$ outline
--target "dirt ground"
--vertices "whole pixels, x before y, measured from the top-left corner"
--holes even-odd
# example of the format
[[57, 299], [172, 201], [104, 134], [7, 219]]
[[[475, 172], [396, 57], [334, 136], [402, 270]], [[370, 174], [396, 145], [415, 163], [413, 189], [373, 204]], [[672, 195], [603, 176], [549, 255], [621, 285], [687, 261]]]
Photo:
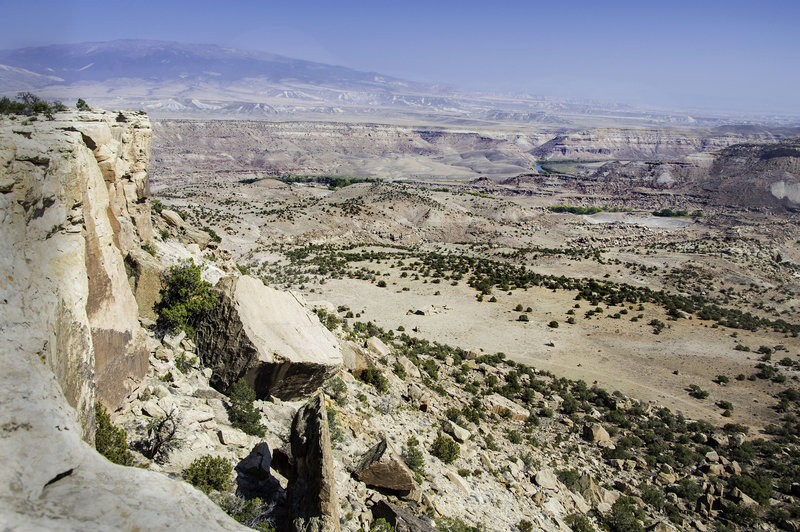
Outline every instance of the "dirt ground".
[[[782, 343], [789, 353], [775, 353], [781, 356], [800, 352], [800, 341], [774, 333], [737, 331], [738, 338], [731, 337], [734, 331], [724, 327], [712, 328], [710, 322], [684, 319], [670, 322], [661, 307], [645, 304], [643, 312], [628, 308], [628, 314], [616, 320], [610, 316], [623, 308], [602, 306], [605, 312], [587, 319], [583, 315], [590, 308], [585, 300], [575, 312], [575, 324], [566, 324], [567, 311], [573, 307], [575, 292], [562, 290], [556, 292], [539, 287], [496, 294], [497, 302], [477, 302], [475, 290], [461, 282], [457, 287], [446, 283], [434, 284], [400, 278], [398, 270], [392, 270], [385, 289], [363, 280], [328, 280], [325, 284], [307, 285], [304, 295], [309, 301], [325, 300], [337, 305], [345, 305], [362, 315], [357, 321], [371, 321], [389, 330], [402, 326], [408, 334], [468, 349], [478, 349], [488, 354], [503, 352], [511, 359], [573, 379], [579, 379], [642, 400], [662, 404], [692, 419], [703, 419], [716, 424], [735, 422], [760, 428], [779, 419], [771, 408], [777, 401], [770, 395], [775, 392], [767, 381], [734, 380], [738, 374], [751, 375], [760, 355], [734, 350], [737, 343], [754, 347]], [[691, 398], [687, 389], [692, 383], [711, 393], [706, 400]], [[722, 417], [723, 410], [714, 404], [723, 399], [735, 405], [731, 418]], [[647, 323], [655, 317], [669, 325], [657, 336]], [[530, 309], [528, 322], [518, 322], [519, 312], [514, 310], [518, 304]], [[713, 382], [718, 375], [728, 376], [731, 380], [726, 386]], [[645, 317], [633, 324], [629, 319], [640, 314]], [[432, 309], [428, 315], [413, 314], [418, 310]], [[558, 329], [547, 326], [552, 319], [559, 322]]]

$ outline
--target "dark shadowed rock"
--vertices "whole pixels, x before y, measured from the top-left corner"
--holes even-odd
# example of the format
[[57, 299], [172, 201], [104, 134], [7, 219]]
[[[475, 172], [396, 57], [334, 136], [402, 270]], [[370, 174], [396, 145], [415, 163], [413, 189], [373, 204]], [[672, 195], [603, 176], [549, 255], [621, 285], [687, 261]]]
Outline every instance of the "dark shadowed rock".
[[385, 500], [379, 501], [371, 508], [373, 519], [378, 519], [383, 518], [393, 525], [396, 532], [435, 532], [436, 529], [431, 526], [428, 522], [418, 517], [411, 511]]
[[336, 338], [294, 294], [275, 290], [266, 286], [258, 279], [247, 276], [222, 278], [215, 288], [218, 304], [195, 329], [198, 352], [205, 366], [213, 370], [211, 385], [226, 393], [238, 379], [243, 377], [261, 399], [271, 395], [283, 399], [293, 399], [314, 393], [342, 364], [342, 354]]
[[323, 394], [318, 394], [309, 400], [297, 413], [293, 421], [290, 439], [295, 474], [287, 489], [289, 508], [292, 519], [291, 530], [299, 532], [322, 532], [339, 531], [338, 504], [335, 486], [333, 461], [327, 415]]
[[278, 521], [285, 521], [287, 512], [286, 503], [286, 494], [277, 479], [272, 476], [270, 471], [271, 461], [270, 449], [265, 441], [256, 445], [247, 457], [240, 461], [235, 468], [237, 475], [238, 494], [247, 498], [258, 497], [269, 505], [271, 517]]
[[416, 487], [413, 473], [388, 443], [384, 437], [379, 442], [363, 455], [353, 472], [357, 479], [370, 486], [404, 492], [410, 491]]

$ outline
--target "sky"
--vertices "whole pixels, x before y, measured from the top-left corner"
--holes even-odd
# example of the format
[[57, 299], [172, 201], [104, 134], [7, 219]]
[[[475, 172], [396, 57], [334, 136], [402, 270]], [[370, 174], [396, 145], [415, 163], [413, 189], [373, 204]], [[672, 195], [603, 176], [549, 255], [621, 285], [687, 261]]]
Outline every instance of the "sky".
[[502, 1], [442, 0], [368, 1], [332, 0], [311, 2], [302, 0], [150, 1], [0, 1], [4, 18], [0, 49], [127, 38], [164, 40], [218, 45], [264, 51], [418, 81], [439, 83], [469, 90], [524, 93], [567, 98], [592, 99], [675, 109], [712, 110], [800, 115], [800, 0], [729, 0], [613, 1], [555, 0]]

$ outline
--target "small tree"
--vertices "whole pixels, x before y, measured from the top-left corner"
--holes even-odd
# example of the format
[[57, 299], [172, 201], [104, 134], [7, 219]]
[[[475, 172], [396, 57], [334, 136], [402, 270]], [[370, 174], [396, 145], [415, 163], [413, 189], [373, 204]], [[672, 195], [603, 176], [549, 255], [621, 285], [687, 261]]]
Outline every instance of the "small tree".
[[219, 491], [223, 491], [228, 489], [232, 468], [231, 464], [226, 458], [205, 455], [194, 460], [187, 469], [182, 473], [185, 480], [207, 494], [214, 490]]
[[265, 434], [265, 428], [261, 423], [261, 414], [253, 404], [256, 398], [255, 392], [242, 378], [233, 385], [230, 395], [231, 406], [229, 412], [229, 418], [233, 426], [248, 434], [261, 437]]
[[125, 430], [114, 425], [111, 421], [110, 416], [101, 403], [96, 403], [95, 418], [96, 423], [95, 444], [95, 449], [113, 463], [128, 466], [133, 465], [133, 455], [128, 451], [127, 439]]
[[423, 476], [425, 472], [425, 462], [424, 457], [419, 447], [419, 442], [415, 436], [410, 436], [407, 442], [406, 450], [403, 457], [409, 468], [414, 472], [416, 481], [421, 484]]
[[195, 264], [192, 258], [170, 268], [162, 281], [163, 287], [160, 292], [161, 300], [153, 307], [158, 315], [158, 326], [174, 331], [182, 329], [191, 337], [194, 333], [194, 326], [202, 315], [214, 308], [217, 299], [211, 291], [212, 285], [200, 277], [204, 266]]
[[77, 102], [76, 103], [76, 109], [80, 111], [91, 111], [91, 109], [88, 105], [82, 98], [78, 98]]
[[164, 416], [151, 419], [148, 424], [146, 437], [138, 443], [138, 448], [143, 455], [150, 459], [158, 461], [163, 460], [169, 453], [173, 449], [178, 446], [177, 433], [178, 424], [176, 420], [174, 411], [171, 411]]

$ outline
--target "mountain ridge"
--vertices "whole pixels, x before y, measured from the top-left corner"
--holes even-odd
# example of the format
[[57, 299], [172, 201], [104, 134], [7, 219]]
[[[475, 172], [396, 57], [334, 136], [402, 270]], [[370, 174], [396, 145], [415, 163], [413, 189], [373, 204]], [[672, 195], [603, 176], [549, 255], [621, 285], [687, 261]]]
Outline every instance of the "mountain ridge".
[[793, 125], [797, 119], [756, 114], [737, 116], [714, 113], [689, 114], [685, 111], [637, 108], [622, 104], [539, 96], [470, 92], [447, 86], [406, 80], [376, 72], [367, 72], [264, 52], [222, 47], [217, 45], [124, 39], [114, 41], [42, 46], [0, 51], [0, 91], [10, 97], [20, 91], [35, 91], [42, 97], [69, 100], [80, 98], [100, 107], [142, 109], [162, 117], [224, 118], [243, 117], [269, 118], [286, 117], [327, 121], [332, 115], [362, 121], [365, 114], [396, 122], [502, 126], [506, 127], [533, 126], [550, 129], [620, 125], [628, 127], [710, 127], [748, 123], [752, 124]]

